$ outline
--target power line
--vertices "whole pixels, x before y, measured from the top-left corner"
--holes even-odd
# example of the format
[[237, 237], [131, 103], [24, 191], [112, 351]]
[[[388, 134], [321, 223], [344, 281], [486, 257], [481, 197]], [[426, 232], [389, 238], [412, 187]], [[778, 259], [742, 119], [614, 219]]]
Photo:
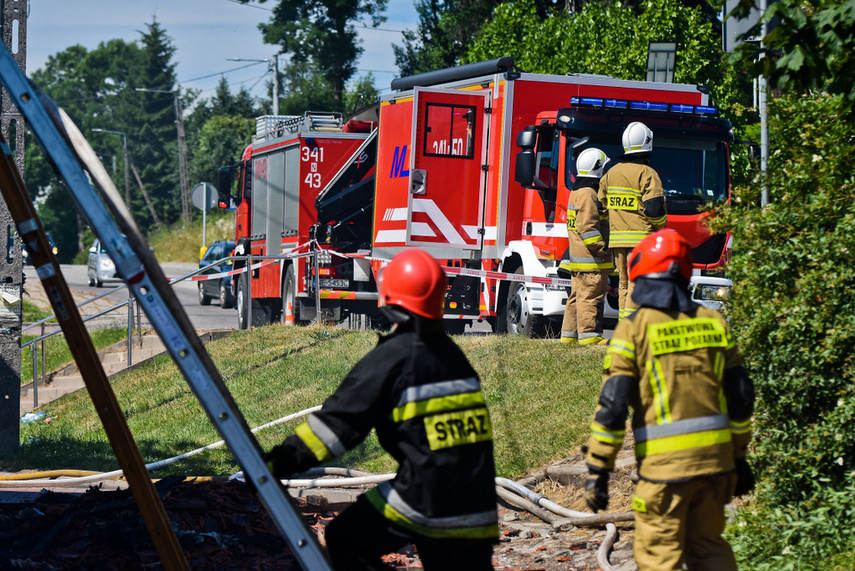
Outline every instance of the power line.
[[270, 12], [274, 11], [271, 9], [262, 7], [251, 4], [240, 2], [237, 0], [226, 0], [229, 2], [234, 3], [239, 5], [253, 8]]
[[202, 76], [191, 79], [181, 81], [178, 83], [186, 83], [209, 78], [217, 76], [247, 68], [253, 66], [257, 65], [264, 62], [254, 62], [249, 64], [237, 67], [231, 69]]

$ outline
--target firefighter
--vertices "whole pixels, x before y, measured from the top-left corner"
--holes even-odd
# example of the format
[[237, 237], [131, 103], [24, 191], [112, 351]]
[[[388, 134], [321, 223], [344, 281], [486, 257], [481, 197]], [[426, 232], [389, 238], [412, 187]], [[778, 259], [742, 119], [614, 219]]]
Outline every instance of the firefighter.
[[412, 249], [399, 253], [382, 271], [379, 288], [381, 312], [394, 324], [392, 331], [379, 339], [378, 345], [356, 364], [335, 392], [291, 436], [264, 456], [274, 476], [281, 479], [336, 457], [359, 444], [375, 428], [380, 445], [400, 464], [395, 478], [363, 494], [326, 528], [325, 538], [334, 569], [390, 569], [380, 557], [413, 542], [426, 570], [492, 570], [492, 545], [498, 541], [497, 501], [491, 423], [478, 376], [456, 344], [445, 334], [442, 316], [447, 281], [442, 267], [425, 251]]
[[688, 244], [675, 230], [665, 229], [644, 238], [630, 254], [629, 275], [636, 285], [632, 295], [640, 309], [618, 324], [604, 359], [604, 380], [587, 447], [586, 501], [593, 511], [606, 509], [608, 501], [608, 480], [624, 437], [628, 406], [633, 410], [632, 424], [639, 478], [633, 499], [636, 525], [634, 555], [640, 570], [697, 570], [736, 570], [732, 549], [721, 535], [725, 526], [724, 507], [734, 495], [743, 495], [754, 487], [754, 479], [746, 459], [754, 402], [754, 388], [742, 366], [739, 352], [724, 319], [717, 311], [693, 303], [687, 288], [693, 266]]
[[649, 156], [653, 146], [653, 132], [642, 122], [633, 122], [626, 127], [622, 136], [624, 152], [621, 162], [610, 169], [600, 181], [599, 198], [608, 210], [610, 230], [610, 246], [619, 277], [619, 320], [627, 317], [636, 307], [631, 298], [633, 285], [627, 274], [627, 257], [631, 250], [652, 232], [665, 228], [667, 217], [663, 186], [657, 172], [649, 166]]
[[604, 152], [596, 148], [589, 148], [582, 151], [576, 159], [577, 176], [570, 194], [567, 209], [567, 227], [569, 239], [569, 259], [562, 261], [559, 268], [570, 274], [572, 283], [565, 309], [560, 341], [564, 343], [595, 344], [603, 343], [602, 330], [602, 309], [609, 273], [613, 267], [608, 249], [608, 218], [595, 190], [609, 160]]

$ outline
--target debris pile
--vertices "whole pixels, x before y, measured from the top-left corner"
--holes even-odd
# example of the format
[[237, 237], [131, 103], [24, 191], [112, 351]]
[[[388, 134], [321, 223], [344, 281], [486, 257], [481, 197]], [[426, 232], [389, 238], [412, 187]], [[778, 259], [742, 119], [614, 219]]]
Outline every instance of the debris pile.
[[[91, 487], [85, 494], [73, 494], [44, 491], [35, 498], [9, 503], [6, 499], [0, 508], [0, 569], [58, 570], [85, 569], [110, 570], [162, 569], [160, 560], [129, 490], [108, 491]], [[156, 486], [191, 569], [232, 570], [244, 569], [269, 570], [299, 570], [300, 566], [263, 507], [245, 484], [234, 481], [195, 481], [177, 477], [160, 480]], [[308, 524], [316, 531], [336, 515], [335, 505], [313, 505], [297, 499], [296, 504]]]

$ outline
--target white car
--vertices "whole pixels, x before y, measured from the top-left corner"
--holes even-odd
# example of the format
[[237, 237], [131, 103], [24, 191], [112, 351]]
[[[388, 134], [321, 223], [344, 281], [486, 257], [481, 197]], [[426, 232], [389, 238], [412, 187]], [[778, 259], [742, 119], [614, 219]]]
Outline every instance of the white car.
[[101, 244], [99, 239], [96, 239], [92, 247], [90, 247], [88, 256], [87, 271], [89, 285], [100, 288], [105, 281], [122, 281], [116, 274], [116, 269], [113, 260], [110, 258], [105, 249]]

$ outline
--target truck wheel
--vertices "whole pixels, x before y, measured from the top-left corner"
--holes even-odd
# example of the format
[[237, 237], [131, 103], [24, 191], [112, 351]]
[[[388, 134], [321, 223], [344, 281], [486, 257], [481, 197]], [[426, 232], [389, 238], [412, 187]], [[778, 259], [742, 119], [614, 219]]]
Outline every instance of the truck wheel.
[[246, 294], [246, 273], [240, 275], [237, 283], [236, 304], [238, 312], [238, 327], [242, 330], [248, 329], [248, 321], [249, 300]]
[[225, 309], [232, 308], [235, 304], [235, 300], [233, 295], [227, 287], [225, 282], [221, 279], [219, 286], [219, 303], [221, 307]]
[[[534, 315], [531, 311], [529, 296], [524, 283], [520, 282], [512, 282], [509, 287], [507, 300], [505, 306], [505, 317], [507, 328], [507, 333], [513, 335], [522, 335], [528, 337], [544, 337], [546, 333], [545, 318], [541, 315]], [[515, 273], [519, 275], [523, 274], [523, 268], [519, 267]]]
[[211, 304], [211, 300], [206, 294], [202, 282], [198, 282], [198, 298], [199, 304], [203, 306], [207, 306]]
[[296, 298], [296, 280], [294, 266], [290, 265], [286, 271], [282, 285], [282, 308], [280, 314], [280, 320], [283, 325], [292, 326], [298, 324], [298, 317], [295, 311], [297, 307]]

